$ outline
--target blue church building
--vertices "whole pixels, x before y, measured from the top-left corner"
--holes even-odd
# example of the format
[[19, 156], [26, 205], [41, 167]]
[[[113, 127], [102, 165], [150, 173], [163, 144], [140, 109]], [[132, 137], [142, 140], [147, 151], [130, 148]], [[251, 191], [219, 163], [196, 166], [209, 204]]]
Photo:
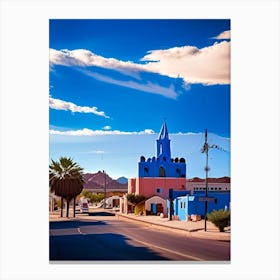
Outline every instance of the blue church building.
[[158, 177], [181, 178], [186, 178], [186, 163], [184, 158], [171, 158], [170, 140], [166, 123], [165, 121], [162, 126], [157, 140], [156, 141], [156, 155], [146, 160], [144, 156], [141, 157], [138, 166], [139, 178], [150, 177]]

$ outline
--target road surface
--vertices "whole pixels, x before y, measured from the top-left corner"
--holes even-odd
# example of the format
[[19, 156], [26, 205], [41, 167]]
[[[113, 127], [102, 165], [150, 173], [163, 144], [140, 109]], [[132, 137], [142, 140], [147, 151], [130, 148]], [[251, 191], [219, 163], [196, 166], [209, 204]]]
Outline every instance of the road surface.
[[79, 261], [83, 260], [102, 261], [184, 261], [230, 261], [230, 243], [221, 241], [201, 239], [192, 237], [188, 237], [172, 232], [151, 229], [144, 225], [129, 222], [117, 219], [114, 215], [100, 210], [99, 212], [90, 213], [90, 216], [78, 215], [78, 219], [75, 220], [50, 222], [50, 261], [66, 261], [70, 260]]

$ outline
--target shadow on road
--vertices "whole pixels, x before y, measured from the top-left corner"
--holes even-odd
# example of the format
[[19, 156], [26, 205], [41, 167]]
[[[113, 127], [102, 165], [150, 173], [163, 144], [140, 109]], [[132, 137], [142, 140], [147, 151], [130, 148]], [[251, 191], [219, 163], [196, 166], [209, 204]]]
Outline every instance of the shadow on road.
[[62, 229], [77, 228], [81, 226], [96, 226], [105, 225], [106, 223], [107, 222], [99, 221], [84, 221], [78, 220], [76, 221], [53, 221], [49, 223], [49, 228], [50, 230], [55, 229]]
[[97, 212], [91, 212], [87, 215], [92, 216], [115, 216], [115, 214], [113, 213], [111, 213], [103, 211], [99, 211]]
[[107, 233], [102, 234], [88, 234], [84, 235], [80, 234], [68, 235], [50, 236], [50, 240], [49, 257], [50, 261], [90, 261], [113, 261], [122, 260], [139, 261], [150, 260], [148, 261], [157, 260], [170, 260], [165, 258], [145, 247], [138, 247], [131, 244], [131, 240], [124, 236], [119, 234]]

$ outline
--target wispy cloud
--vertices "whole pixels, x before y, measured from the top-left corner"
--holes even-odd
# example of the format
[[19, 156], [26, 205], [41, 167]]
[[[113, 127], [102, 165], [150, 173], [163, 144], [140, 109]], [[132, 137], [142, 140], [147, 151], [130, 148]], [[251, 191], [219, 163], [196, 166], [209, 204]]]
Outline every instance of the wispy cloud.
[[119, 80], [88, 70], [80, 69], [78, 70], [89, 76], [100, 81], [133, 89], [140, 91], [146, 92], [163, 96], [168, 98], [175, 99], [177, 99], [176, 98], [178, 94], [176, 93], [174, 85], [171, 84], [169, 87], [160, 86], [160, 85], [149, 82], [143, 83], [136, 82], [131, 80], [126, 81], [124, 80]]
[[225, 31], [221, 33], [215, 37], [211, 38], [213, 39], [222, 40], [226, 39], [230, 39], [231, 38], [231, 34], [230, 30], [226, 30], [228, 31]]
[[[150, 50], [141, 60], [146, 63], [136, 63], [129, 61], [123, 61], [113, 58], [105, 58], [95, 54], [90, 51], [82, 49], [74, 50], [60, 50], [50, 49], [50, 65], [56, 64], [68, 66], [78, 66], [80, 67], [95, 66], [111, 69], [128, 74], [130, 72], [135, 74], [142, 71], [160, 74], [166, 76], [173, 78], [181, 77], [188, 84], [201, 83], [206, 85], [223, 84], [230, 84], [230, 42], [223, 41], [201, 49], [194, 46], [175, 47], [167, 49]], [[155, 93], [151, 83], [142, 84], [131, 81], [127, 82], [107, 79], [95, 73], [95, 78], [111, 83], [138, 89], [144, 91]], [[226, 31], [215, 37], [219, 39], [228, 38], [230, 31]], [[173, 90], [169, 88], [168, 91]]]
[[110, 118], [102, 111], [98, 111], [98, 108], [96, 107], [79, 106], [71, 102], [64, 101], [59, 99], [57, 99], [50, 97], [49, 100], [49, 107], [53, 109], [58, 110], [70, 111], [74, 113], [76, 112], [83, 113], [89, 113], [107, 118]]
[[50, 130], [49, 133], [53, 135], [57, 135], [76, 136], [93, 136], [112, 135], [137, 135], [150, 134], [154, 134], [154, 131], [151, 129], [145, 129], [144, 131], [136, 132], [128, 132], [116, 130], [93, 130], [85, 128], [84, 129], [78, 130], [58, 131], [60, 130]]
[[88, 153], [95, 154], [102, 154], [100, 155], [107, 153], [105, 151], [101, 150], [93, 150], [95, 151], [91, 151]]
[[[81, 137], [82, 136], [111, 136], [122, 135], [126, 136], [135, 135], [158, 135], [159, 132], [155, 132], [154, 130], [150, 129], [145, 129], [142, 131], [131, 131], [109, 130], [94, 130], [86, 128], [82, 128], [84, 129], [76, 130], [66, 130], [50, 129], [49, 132], [50, 135], [59, 135], [72, 137], [73, 136]], [[171, 137], [178, 136], [197, 136], [203, 143], [204, 136], [204, 132], [173, 132], [169, 133]], [[228, 141], [231, 139], [226, 137], [221, 136], [211, 133], [209, 133], [209, 142], [217, 144], [219, 143], [214, 142], [218, 139], [222, 139]], [[92, 153], [99, 154], [103, 154], [107, 152], [100, 150], [94, 150], [90, 152]]]

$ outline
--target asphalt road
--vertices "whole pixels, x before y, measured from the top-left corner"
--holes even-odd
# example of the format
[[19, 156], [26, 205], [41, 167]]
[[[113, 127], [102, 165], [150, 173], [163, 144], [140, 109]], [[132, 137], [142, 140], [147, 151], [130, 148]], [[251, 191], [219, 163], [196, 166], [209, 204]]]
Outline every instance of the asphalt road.
[[112, 213], [102, 212], [90, 213], [90, 218], [79, 214], [79, 219], [71, 221], [50, 222], [50, 261], [90, 261], [172, 261], [230, 261], [230, 243], [221, 241], [200, 239], [192, 237], [188, 237], [172, 232], [161, 231], [149, 228], [145, 226], [117, 219]]

